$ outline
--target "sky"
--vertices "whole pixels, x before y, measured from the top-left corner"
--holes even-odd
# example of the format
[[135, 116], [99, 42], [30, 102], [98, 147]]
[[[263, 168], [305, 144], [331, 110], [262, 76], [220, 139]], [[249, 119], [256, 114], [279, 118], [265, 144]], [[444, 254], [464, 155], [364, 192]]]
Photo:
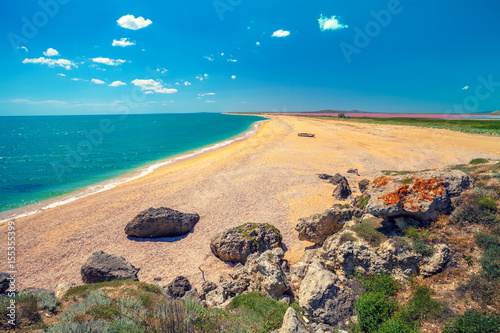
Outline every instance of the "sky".
[[353, 0], [295, 1], [219, 0], [147, 1], [5, 0], [0, 5], [0, 115], [48, 115], [148, 113], [355, 110], [397, 113], [463, 113], [500, 110], [500, 2], [496, 0], [433, 1], [429, 0]]

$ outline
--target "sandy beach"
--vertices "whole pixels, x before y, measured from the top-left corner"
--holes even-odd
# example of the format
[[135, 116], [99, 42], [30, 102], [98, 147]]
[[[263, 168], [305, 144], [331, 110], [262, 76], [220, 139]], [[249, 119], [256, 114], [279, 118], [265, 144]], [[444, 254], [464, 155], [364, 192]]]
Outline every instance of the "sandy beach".
[[[248, 139], [210, 153], [160, 169], [146, 176], [120, 185], [110, 190], [93, 195], [16, 220], [18, 288], [35, 287], [53, 289], [61, 282], [81, 283], [80, 267], [95, 249], [121, 255], [139, 269], [139, 280], [152, 283], [154, 278], [161, 278], [161, 285], [167, 284], [175, 276], [184, 275], [198, 288], [203, 280], [200, 268], [205, 272], [205, 278], [215, 281], [232, 267], [213, 256], [209, 246], [210, 238], [219, 231], [248, 222], [271, 223], [281, 230], [288, 251], [287, 256], [292, 262], [298, 259], [307, 243], [300, 242], [293, 230], [298, 218], [323, 211], [334, 203], [332, 196], [333, 186], [317, 177], [318, 173], [342, 173], [347, 177], [356, 196], [359, 191], [356, 183], [363, 178], [371, 179], [382, 170], [414, 170], [440, 167], [448, 163], [466, 163], [477, 157], [500, 159], [500, 137], [495, 137], [441, 130], [405, 126], [381, 125], [280, 116], [276, 116], [262, 124], [257, 133]], [[192, 232], [183, 237], [148, 240], [128, 239], [123, 230], [126, 224], [142, 210], [161, 206], [200, 215], [201, 219]], [[7, 249], [7, 224], [0, 225], [0, 247]], [[297, 137], [298, 132], [316, 133], [316, 138]], [[358, 168], [360, 176], [345, 173], [348, 168]], [[3, 260], [0, 271], [6, 271], [6, 264]]]

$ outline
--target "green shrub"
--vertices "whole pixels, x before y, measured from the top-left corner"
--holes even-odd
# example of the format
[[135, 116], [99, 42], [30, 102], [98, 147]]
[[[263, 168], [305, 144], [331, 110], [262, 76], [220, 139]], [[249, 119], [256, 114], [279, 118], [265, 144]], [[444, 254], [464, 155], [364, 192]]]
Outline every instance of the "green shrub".
[[380, 325], [385, 321], [391, 318], [397, 307], [397, 303], [393, 300], [389, 299], [385, 294], [378, 292], [371, 293], [367, 293], [361, 294], [359, 300], [355, 305], [358, 315], [358, 323], [356, 328], [367, 333], [376, 332]]
[[469, 163], [469, 164], [473, 164], [474, 165], [488, 163], [488, 160], [484, 158], [475, 158], [477, 159], [472, 159]]
[[356, 272], [355, 276], [360, 282], [366, 290], [368, 292], [374, 292], [381, 293], [387, 296], [395, 296], [397, 292], [400, 287], [399, 283], [389, 274], [377, 274], [371, 277], [366, 277]]
[[471, 193], [460, 202], [459, 206], [451, 213], [452, 221], [462, 223], [485, 224], [483, 225], [493, 226], [499, 223], [498, 217], [496, 214], [497, 204], [494, 198], [497, 194], [493, 191], [480, 188], [476, 188], [474, 192]]
[[397, 315], [381, 324], [379, 328], [375, 333], [418, 333], [419, 331], [415, 324], [411, 322], [409, 322], [403, 318], [399, 317]]
[[407, 178], [402, 180], [401, 179], [401, 183], [406, 184], [410, 184], [414, 182], [414, 178]]
[[359, 202], [358, 207], [362, 209], [363, 208], [367, 206], [370, 199], [370, 197], [364, 196], [360, 196], [360, 198]]
[[489, 210], [493, 212], [496, 212], [497, 208], [497, 203], [495, 199], [490, 197], [485, 196], [485, 197], [480, 198], [478, 201], [479, 208]]
[[475, 234], [477, 244], [483, 249], [483, 254], [480, 260], [483, 270], [487, 278], [493, 280], [500, 281], [500, 236], [496, 235], [491, 235], [483, 232], [479, 232]]
[[354, 241], [356, 240], [355, 236], [351, 233], [349, 232], [345, 232], [347, 233], [342, 233], [339, 240], [339, 244], [344, 244], [346, 242], [350, 241]]
[[410, 299], [406, 306], [404, 311], [407, 312], [401, 317], [405, 317], [412, 321], [417, 321], [419, 320], [438, 317], [443, 311], [444, 308], [443, 305], [436, 300], [432, 298], [433, 291], [430, 287], [424, 286], [416, 286], [413, 291]]
[[481, 314], [474, 310], [469, 310], [464, 314], [455, 318], [453, 322], [447, 325], [447, 326], [443, 331], [443, 333], [496, 333], [500, 332], [500, 315], [498, 314], [491, 315], [485, 314]]
[[414, 243], [412, 247], [415, 252], [420, 254], [424, 256], [430, 256], [432, 255], [434, 251], [432, 247], [430, 247], [420, 240], [412, 242]]
[[380, 231], [376, 230], [376, 225], [372, 222], [364, 221], [359, 224], [355, 226], [354, 230], [358, 236], [365, 240], [373, 246], [378, 246], [387, 239]]

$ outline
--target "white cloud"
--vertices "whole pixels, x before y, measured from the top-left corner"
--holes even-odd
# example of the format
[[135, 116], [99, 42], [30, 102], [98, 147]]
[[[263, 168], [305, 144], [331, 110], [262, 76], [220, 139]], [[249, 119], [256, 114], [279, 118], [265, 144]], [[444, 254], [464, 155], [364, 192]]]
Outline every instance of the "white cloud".
[[136, 30], [147, 27], [148, 26], [153, 23], [152, 22], [152, 21], [148, 19], [144, 19], [142, 16], [137, 18], [136, 18], [132, 15], [125, 15], [118, 19], [117, 22], [120, 26], [127, 29]]
[[214, 61], [214, 57], [212, 56], [204, 56], [203, 58], [207, 59], [209, 61]]
[[29, 58], [24, 59], [22, 63], [24, 64], [29, 63], [43, 64], [47, 65], [51, 67], [57, 66], [62, 67], [68, 70], [72, 67], [78, 68], [76, 64], [69, 60], [65, 59], [56, 59], [58, 60], [41, 57], [38, 58], [28, 59]]
[[236, 75], [232, 75], [231, 78], [231, 79], [235, 80], [233, 79], [236, 79]]
[[286, 37], [290, 35], [290, 32], [285, 30], [280, 29], [278, 30], [273, 32], [272, 37]]
[[192, 84], [190, 82], [186, 81], [184, 83], [185, 86], [189, 86]]
[[333, 16], [329, 18], [322, 15], [321, 15], [319, 19], [318, 20], [320, 28], [321, 31], [332, 30], [338, 30], [346, 28], [348, 28], [348, 25], [341, 24], [336, 17], [337, 16]]
[[469, 88], [469, 86], [465, 86], [460, 90], [468, 90]]
[[136, 86], [137, 86], [141, 87], [141, 90], [146, 90], [146, 92], [144, 93], [150, 94], [154, 92], [155, 93], [160, 93], [164, 94], [175, 93], [177, 92], [177, 89], [169, 88], [165, 88], [163, 85], [160, 81], [156, 81], [152, 79], [136, 79], [130, 82]]
[[59, 76], [65, 77], [67, 75], [60, 73], [55, 74]]
[[258, 46], [262, 45], [261, 44], [261, 43], [257, 41], [256, 44]]
[[117, 46], [124, 47], [129, 46], [136, 45], [136, 43], [135, 41], [131, 41], [127, 38], [121, 38], [120, 40], [116, 40], [114, 39], [112, 43], [112, 46]]
[[201, 81], [205, 80], [203, 79], [208, 79], [209, 75], [208, 77], [208, 74], [202, 74], [204, 75], [198, 74], [200, 75], [196, 76], [196, 80], [197, 79]]
[[126, 60], [118, 59], [113, 59], [101, 57], [95, 57], [97, 58], [92, 58], [92, 61], [96, 63], [99, 63], [104, 64], [110, 66], [117, 66], [127, 62]]
[[152, 94], [155, 92], [150, 90], [149, 91], [145, 91], [145, 94]]
[[126, 83], [119, 81], [115, 81], [110, 84], [109, 85], [109, 86], [114, 87], [116, 87], [126, 85]]
[[48, 48], [45, 52], [43, 52], [44, 55], [50, 57], [54, 56], [58, 56], [59, 54], [60, 53], [56, 50], [52, 48]]
[[232, 62], [237, 62], [237, 60], [235, 59], [230, 59], [232, 58], [228, 59], [227, 60], [227, 61]]
[[201, 97], [208, 96], [212, 96], [216, 95], [216, 93], [210, 92], [208, 93], [202, 93], [197, 95]]
[[94, 79], [94, 77], [91, 81], [91, 83], [97, 84], [101, 85], [106, 83], [105, 82], [101, 80], [97, 79]]
[[204, 102], [209, 103], [215, 103], [215, 101], [211, 100], [207, 100]]
[[31, 104], [35, 105], [38, 104], [59, 104], [61, 105], [66, 104], [68, 103], [64, 101], [52, 100], [34, 101], [32, 101], [28, 99], [12, 99], [14, 100], [9, 101], [14, 103]]
[[80, 81], [83, 79], [79, 78], [71, 78], [71, 80], [76, 81]]
[[28, 53], [28, 49], [24, 46], [19, 47], [16, 49], [20, 50], [18, 49], [22, 49], [27, 53]]
[[156, 71], [161, 73], [162, 74], [166, 73], [167, 71], [168, 73], [168, 70], [164, 68], [157, 68]]

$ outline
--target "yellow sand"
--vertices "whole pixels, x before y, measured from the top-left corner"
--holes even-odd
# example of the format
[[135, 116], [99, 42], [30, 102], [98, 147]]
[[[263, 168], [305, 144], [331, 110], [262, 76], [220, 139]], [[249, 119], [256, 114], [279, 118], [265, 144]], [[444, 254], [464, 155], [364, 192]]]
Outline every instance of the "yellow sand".
[[[277, 116], [262, 125], [257, 134], [246, 140], [196, 158], [163, 168], [146, 176], [123, 184], [112, 189], [17, 220], [17, 239], [18, 283], [20, 288], [33, 287], [54, 288], [61, 282], [81, 283], [80, 266], [94, 250], [99, 250], [123, 256], [140, 270], [139, 277], [140, 281], [152, 282], [155, 277], [161, 278], [164, 285], [177, 275], [184, 275], [198, 287], [202, 281], [201, 267], [206, 278], [218, 282], [219, 276], [226, 274], [231, 267], [212, 256], [209, 245], [210, 238], [219, 231], [248, 222], [270, 222], [282, 231], [290, 260], [297, 260], [304, 247], [310, 245], [299, 241], [293, 229], [298, 218], [323, 211], [335, 202], [331, 196], [333, 186], [317, 178], [318, 173], [341, 173], [347, 176], [353, 190], [357, 194], [357, 182], [364, 178], [372, 178], [381, 170], [402, 170], [435, 168], [447, 163], [465, 163], [476, 157], [500, 159], [500, 138], [441, 130], [402, 126], [380, 125]], [[192, 233], [174, 241], [168, 239], [139, 241], [128, 239], [123, 230], [125, 225], [142, 210], [160, 205], [185, 212], [197, 213], [202, 217]], [[0, 225], [0, 247], [6, 249], [6, 224]], [[297, 137], [298, 132], [316, 133], [316, 138]], [[346, 173], [348, 168], [358, 168], [361, 177]]]

